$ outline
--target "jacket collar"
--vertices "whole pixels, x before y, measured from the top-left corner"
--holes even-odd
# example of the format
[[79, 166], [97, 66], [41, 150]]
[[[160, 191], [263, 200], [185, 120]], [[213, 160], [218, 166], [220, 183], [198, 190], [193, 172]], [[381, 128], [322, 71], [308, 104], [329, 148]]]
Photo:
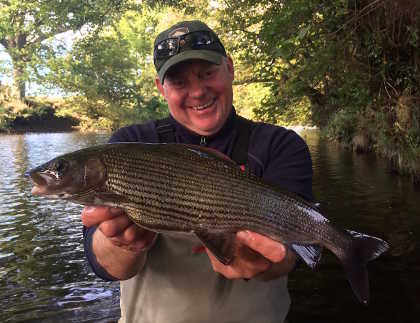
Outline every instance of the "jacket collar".
[[207, 146], [214, 144], [229, 137], [235, 133], [235, 126], [236, 112], [233, 106], [231, 112], [222, 128], [215, 134], [208, 136], [203, 136], [195, 133], [185, 127], [177, 121], [170, 114], [170, 123], [174, 126], [176, 130], [176, 134], [182, 138], [181, 142], [186, 142], [197, 145], [200, 145], [204, 137]]

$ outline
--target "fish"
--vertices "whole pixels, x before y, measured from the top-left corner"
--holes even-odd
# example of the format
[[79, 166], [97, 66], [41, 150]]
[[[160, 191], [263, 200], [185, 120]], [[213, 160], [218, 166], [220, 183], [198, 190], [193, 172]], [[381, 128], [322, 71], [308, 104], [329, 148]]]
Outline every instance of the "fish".
[[370, 298], [367, 265], [369, 261], [374, 260], [389, 249], [388, 243], [378, 237], [339, 228], [324, 216], [318, 206], [294, 193], [267, 182], [248, 171], [242, 171], [237, 164], [221, 153], [204, 147], [184, 144], [120, 143], [109, 143], [79, 150], [59, 156], [27, 172], [33, 183], [32, 194], [49, 198], [66, 200], [85, 205], [101, 205], [122, 208], [130, 219], [140, 227], [163, 234], [174, 232], [193, 234], [224, 264], [229, 265], [234, 257], [235, 233], [245, 230], [256, 232], [289, 246], [313, 269], [318, 263], [323, 248], [327, 249], [337, 257], [343, 266], [352, 289], [357, 299], [363, 304], [368, 304]]

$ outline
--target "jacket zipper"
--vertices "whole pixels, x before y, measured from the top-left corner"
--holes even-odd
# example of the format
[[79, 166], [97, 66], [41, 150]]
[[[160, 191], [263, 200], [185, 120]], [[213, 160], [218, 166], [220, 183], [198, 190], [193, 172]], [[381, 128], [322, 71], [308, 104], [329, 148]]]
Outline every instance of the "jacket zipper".
[[207, 145], [206, 138], [205, 136], [201, 136], [200, 142], [200, 146], [206, 146]]

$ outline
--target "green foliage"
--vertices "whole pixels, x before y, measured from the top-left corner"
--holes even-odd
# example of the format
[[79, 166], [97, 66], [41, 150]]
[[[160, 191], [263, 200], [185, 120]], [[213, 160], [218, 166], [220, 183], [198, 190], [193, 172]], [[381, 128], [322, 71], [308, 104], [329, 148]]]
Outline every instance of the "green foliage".
[[[149, 119], [162, 117], [168, 114], [166, 104], [158, 92], [155, 85], [155, 77], [156, 73], [153, 63], [153, 42], [158, 33], [162, 30], [181, 20], [202, 18], [195, 13], [191, 15], [191, 7], [185, 6], [183, 10], [175, 9], [154, 3], [153, 8], [144, 5], [142, 9], [127, 11], [120, 20], [96, 33], [88, 35], [74, 43], [72, 49], [68, 54], [50, 59], [48, 63], [50, 71], [43, 79], [44, 84], [62, 88], [68, 95], [65, 111], [69, 114], [76, 116], [81, 120], [81, 129], [98, 129], [113, 130], [129, 123], [142, 122]], [[208, 1], [197, 1], [196, 5], [204, 3]], [[198, 13], [200, 7], [195, 7]]]
[[11, 129], [11, 124], [14, 119], [15, 119], [15, 115], [10, 111], [9, 107], [3, 106], [5, 105], [0, 105], [0, 133], [3, 132], [9, 132]]
[[[401, 127], [401, 123], [395, 120], [401, 98], [413, 96], [418, 103], [420, 75], [419, 21], [420, 3], [415, 0], [398, 1], [384, 0], [346, 0], [322, 1], [318, 0], [262, 1], [247, 0], [227, 3], [221, 14], [221, 23], [230, 39], [229, 50], [235, 52], [235, 57], [244, 67], [245, 73], [236, 73], [246, 82], [264, 82], [271, 90], [255, 114], [257, 118], [276, 123], [292, 117], [301, 108], [300, 114], [309, 117], [311, 123], [325, 129], [329, 137], [351, 146], [368, 145], [363, 150], [373, 150], [389, 158], [398, 170], [407, 173], [407, 169], [418, 173], [419, 147], [418, 137], [420, 129], [413, 120], [418, 120], [418, 106], [413, 105], [407, 119], [411, 129]], [[310, 107], [310, 113], [304, 110]]]
[[417, 97], [409, 96], [402, 96], [394, 107], [391, 105], [383, 107], [382, 113], [374, 115], [375, 120], [374, 124], [378, 126], [375, 132], [376, 136], [375, 147], [376, 151], [391, 161], [393, 169], [400, 173], [411, 175], [416, 181], [420, 181], [420, 114], [419, 105], [420, 101]]
[[326, 129], [326, 132], [331, 139], [337, 140], [344, 143], [347, 145], [351, 144], [352, 139], [357, 131], [356, 126], [357, 128], [357, 115], [353, 113], [353, 114], [348, 113], [345, 109], [340, 111], [336, 112], [330, 121]]
[[243, 116], [251, 119], [255, 118], [255, 111], [259, 111], [264, 97], [268, 95], [268, 88], [260, 83], [254, 83], [250, 84], [246, 84], [238, 85], [234, 86], [234, 105], [236, 110], [239, 114]]
[[25, 82], [32, 76], [36, 75], [38, 70], [42, 68], [45, 57], [59, 53], [63, 48], [59, 46], [55, 48], [49, 40], [56, 35], [70, 30], [75, 31], [84, 28], [88, 30], [97, 30], [113, 21], [119, 14], [127, 9], [127, 1], [120, 0], [88, 1], [70, 0], [66, 1], [36, 0], [9, 0], [0, 2], [0, 43], [10, 56], [13, 64], [14, 92], [21, 100], [25, 95]]
[[165, 104], [160, 99], [154, 84], [155, 73], [151, 55], [152, 51], [154, 31], [158, 22], [155, 16], [145, 9], [141, 12], [128, 11], [119, 21], [98, 33], [83, 38], [74, 44], [72, 51], [61, 57], [50, 60], [49, 65], [51, 72], [44, 78], [44, 82], [57, 86], [70, 94], [67, 100], [68, 110], [83, 119], [82, 128], [94, 127], [112, 130], [128, 123], [144, 121], [153, 117], [159, 117], [167, 114]]

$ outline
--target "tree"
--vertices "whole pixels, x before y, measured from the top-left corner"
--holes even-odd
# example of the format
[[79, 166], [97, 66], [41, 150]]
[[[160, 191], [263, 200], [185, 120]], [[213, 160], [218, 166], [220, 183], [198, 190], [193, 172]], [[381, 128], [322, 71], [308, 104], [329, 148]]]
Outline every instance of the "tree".
[[275, 0], [246, 0], [242, 1], [225, 1], [220, 25], [224, 27], [230, 40], [231, 50], [246, 67], [241, 82], [264, 82], [271, 89], [256, 115], [263, 120], [277, 123], [284, 115], [289, 116], [300, 107], [309, 107], [302, 102], [309, 102], [311, 122], [327, 132], [331, 138], [336, 139], [358, 150], [373, 150], [389, 159], [399, 172], [414, 174], [420, 179], [420, 70], [420, 2], [416, 0], [395, 1], [391, 0]]
[[[166, 105], [156, 88], [155, 83], [156, 72], [153, 62], [153, 42], [159, 32], [181, 20], [199, 19], [199, 15], [190, 11], [194, 8], [185, 7], [182, 9], [178, 7], [168, 6], [167, 1], [154, 1], [149, 4], [142, 3], [142, 7], [135, 10], [128, 10], [120, 19], [105, 27], [99, 32], [86, 36], [75, 41], [71, 50], [66, 53], [48, 61], [47, 66], [51, 72], [42, 78], [43, 84], [58, 87], [68, 94], [67, 101], [73, 115], [81, 115], [86, 118], [86, 122], [82, 120], [82, 127], [115, 129], [127, 124], [165, 116], [168, 112]], [[195, 0], [194, 5], [198, 1], [205, 4], [206, 0]], [[203, 10], [197, 9], [203, 15]]]
[[164, 7], [151, 9], [144, 6], [135, 10], [129, 10], [118, 20], [94, 34], [86, 36], [74, 42], [72, 49], [64, 55], [50, 59], [47, 64], [51, 72], [42, 78], [43, 84], [58, 87], [69, 95], [66, 99], [74, 114], [83, 116], [86, 120], [81, 127], [90, 127], [115, 129], [129, 123], [140, 122], [148, 119], [157, 118], [167, 114], [166, 106], [160, 98], [154, 82], [156, 73], [153, 63], [153, 42], [157, 32], [162, 29], [158, 25], [162, 22], [166, 22], [165, 16], [176, 17], [175, 13]]
[[59, 34], [68, 31], [76, 31], [83, 27], [89, 30], [96, 30], [107, 24], [126, 10], [127, 0], [105, 0], [101, 1], [89, 0], [53, 0], [0, 0], [0, 43], [10, 56], [13, 66], [13, 93], [20, 99], [25, 98], [25, 82], [29, 79], [31, 66], [36, 70], [44, 55], [55, 51], [46, 41]]

